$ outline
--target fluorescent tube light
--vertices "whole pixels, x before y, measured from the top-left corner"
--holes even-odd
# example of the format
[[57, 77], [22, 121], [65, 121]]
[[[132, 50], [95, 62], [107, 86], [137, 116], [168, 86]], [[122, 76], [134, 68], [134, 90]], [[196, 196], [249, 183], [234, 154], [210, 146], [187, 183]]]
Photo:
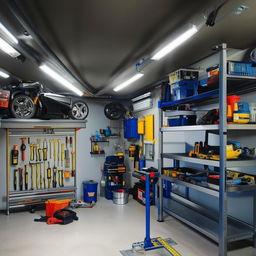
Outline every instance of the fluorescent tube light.
[[9, 74], [6, 73], [2, 71], [0, 71], [0, 77], [5, 78], [6, 79], [10, 77]]
[[194, 24], [191, 28], [182, 34], [172, 41], [167, 45], [155, 54], [151, 59], [155, 60], [159, 60], [172, 51], [187, 40], [195, 34], [198, 30], [196, 26]]
[[114, 89], [115, 92], [119, 91], [120, 90], [121, 90], [126, 87], [132, 83], [136, 81], [144, 75], [145, 74], [139, 73], [138, 73], [126, 81], [122, 83], [116, 87]]
[[9, 36], [9, 38], [13, 43], [18, 44], [18, 40], [17, 39], [4, 25], [0, 22], [0, 29], [8, 38]]
[[46, 65], [41, 65], [40, 68], [42, 70], [47, 74], [53, 78], [55, 80], [66, 87], [67, 88], [75, 93], [80, 96], [84, 95], [83, 94], [83, 92], [76, 87], [57, 73], [52, 69]]
[[14, 58], [16, 58], [21, 55], [21, 54], [10, 45], [5, 41], [1, 38], [0, 39], [0, 50], [4, 51], [6, 53], [10, 56]]

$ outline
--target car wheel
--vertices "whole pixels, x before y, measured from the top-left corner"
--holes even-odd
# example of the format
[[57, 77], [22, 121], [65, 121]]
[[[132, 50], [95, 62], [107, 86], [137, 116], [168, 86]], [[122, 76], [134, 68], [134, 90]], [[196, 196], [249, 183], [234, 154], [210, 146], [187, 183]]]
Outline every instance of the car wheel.
[[88, 115], [89, 111], [88, 107], [86, 103], [82, 101], [77, 101], [73, 103], [69, 116], [73, 119], [80, 120], [84, 120]]
[[18, 95], [12, 100], [11, 105], [11, 112], [12, 116], [16, 118], [27, 119], [34, 117], [36, 110], [36, 106], [33, 101], [29, 96], [25, 95]]

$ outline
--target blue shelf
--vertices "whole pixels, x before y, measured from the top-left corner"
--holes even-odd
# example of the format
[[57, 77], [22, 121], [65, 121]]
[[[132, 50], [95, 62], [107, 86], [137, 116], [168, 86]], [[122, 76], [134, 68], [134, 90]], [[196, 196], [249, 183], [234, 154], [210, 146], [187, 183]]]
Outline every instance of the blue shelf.
[[165, 109], [166, 108], [177, 105], [182, 104], [193, 102], [197, 102], [201, 100], [206, 98], [210, 98], [218, 95], [219, 91], [218, 89], [208, 92], [199, 94], [195, 96], [188, 97], [180, 100], [172, 101], [167, 102], [161, 101], [158, 102], [158, 107], [161, 108]]

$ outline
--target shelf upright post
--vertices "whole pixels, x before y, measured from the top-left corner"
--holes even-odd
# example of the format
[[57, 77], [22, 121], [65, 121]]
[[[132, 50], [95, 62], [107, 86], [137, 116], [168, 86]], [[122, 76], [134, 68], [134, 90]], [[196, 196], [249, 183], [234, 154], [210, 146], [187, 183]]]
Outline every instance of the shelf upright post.
[[9, 141], [9, 129], [5, 129], [6, 135], [6, 214], [9, 215], [10, 213], [9, 201], [10, 193], [10, 158]]
[[227, 108], [226, 102], [227, 92], [227, 55], [226, 51], [227, 47], [224, 43], [219, 46], [220, 50], [219, 76], [219, 104], [220, 114], [219, 118], [220, 122], [219, 126], [220, 150], [220, 167], [219, 171], [220, 173], [219, 196], [219, 256], [227, 256], [227, 204], [226, 181], [226, 156], [227, 134], [227, 114], [226, 116]]
[[163, 151], [163, 133], [161, 129], [163, 122], [163, 111], [160, 107], [159, 110], [159, 136], [158, 140], [159, 146], [158, 167], [158, 170], [160, 174], [159, 178], [158, 187], [159, 191], [158, 206], [158, 220], [159, 222], [163, 222], [164, 221], [163, 218], [163, 180], [161, 177], [163, 165], [163, 159], [162, 155]]

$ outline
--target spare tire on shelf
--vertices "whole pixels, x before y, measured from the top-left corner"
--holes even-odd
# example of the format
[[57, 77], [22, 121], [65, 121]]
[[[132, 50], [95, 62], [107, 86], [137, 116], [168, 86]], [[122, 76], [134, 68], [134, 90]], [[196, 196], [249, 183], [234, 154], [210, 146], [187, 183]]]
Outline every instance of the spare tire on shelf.
[[117, 120], [121, 119], [124, 115], [126, 111], [123, 105], [119, 103], [112, 102], [112, 103], [107, 104], [104, 109], [105, 116], [109, 119], [112, 120]]

